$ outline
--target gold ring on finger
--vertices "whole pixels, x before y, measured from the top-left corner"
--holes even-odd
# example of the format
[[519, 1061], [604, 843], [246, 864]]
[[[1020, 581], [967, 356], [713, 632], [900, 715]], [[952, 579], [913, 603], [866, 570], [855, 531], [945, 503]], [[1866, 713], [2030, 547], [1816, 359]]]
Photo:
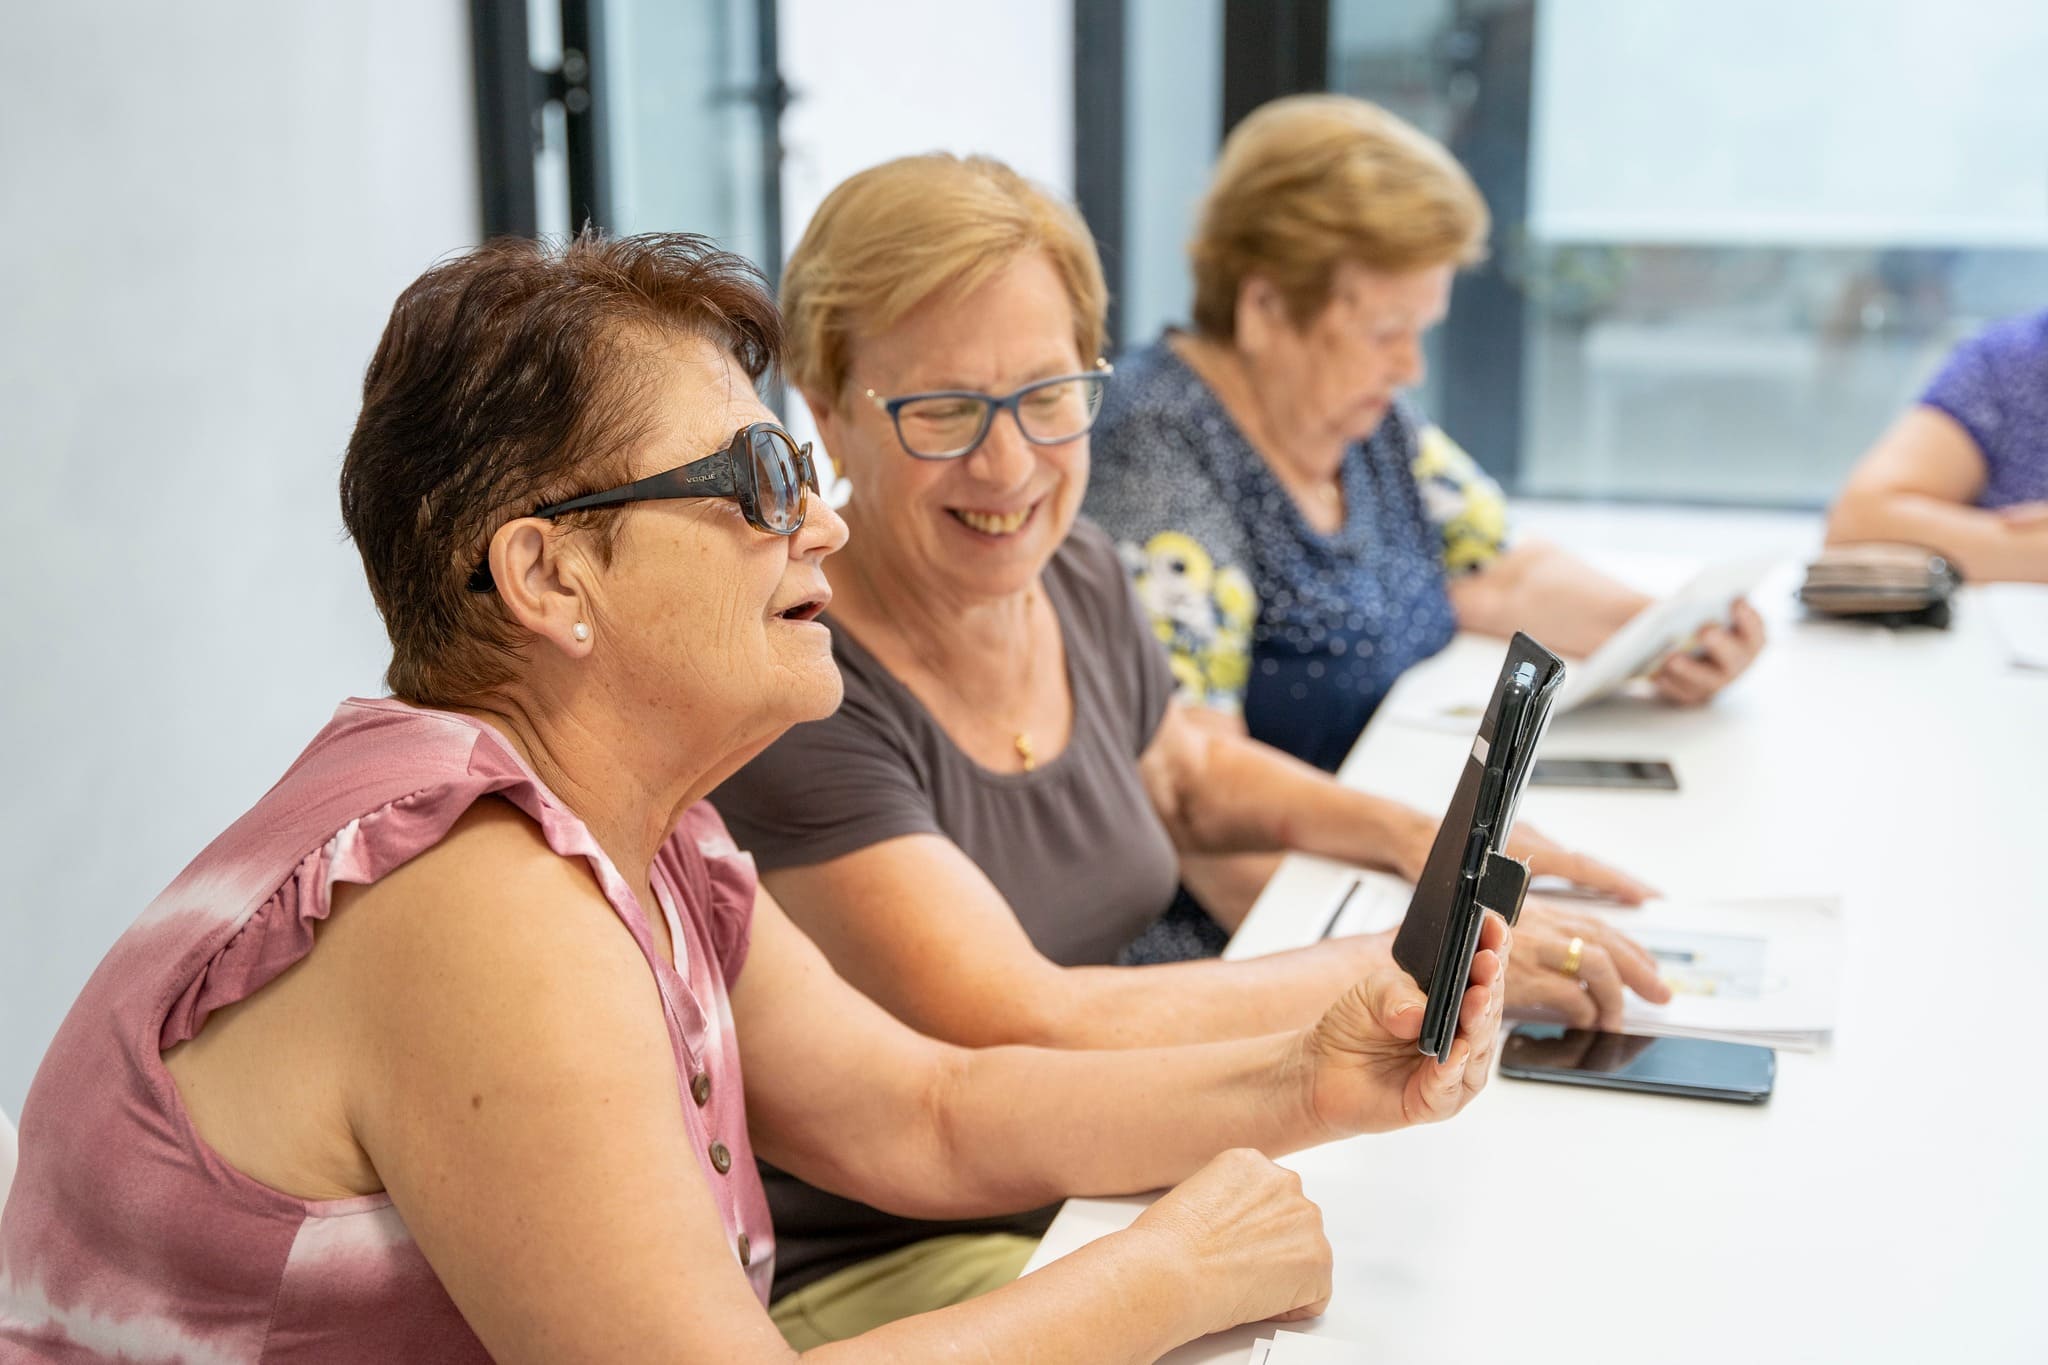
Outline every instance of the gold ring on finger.
[[1568, 977], [1578, 977], [1582, 963], [1583, 950], [1585, 945], [1582, 937], [1574, 936], [1569, 940], [1564, 960], [1559, 970]]

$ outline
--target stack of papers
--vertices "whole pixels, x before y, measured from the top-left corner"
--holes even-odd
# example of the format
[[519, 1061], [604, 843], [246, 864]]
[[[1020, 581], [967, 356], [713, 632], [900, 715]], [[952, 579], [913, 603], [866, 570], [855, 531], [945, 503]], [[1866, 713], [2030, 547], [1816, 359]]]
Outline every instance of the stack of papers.
[[1600, 911], [1602, 917], [1651, 950], [1674, 999], [1660, 1007], [1630, 993], [1620, 1030], [1632, 1033], [1717, 1039], [1797, 1050], [1814, 1050], [1828, 1042], [1836, 1019], [1842, 943], [1839, 902], [1832, 896], [1707, 902], [1654, 902], [1637, 910]]
[[1316, 1337], [1292, 1331], [1278, 1330], [1271, 1339], [1259, 1339], [1254, 1343], [1247, 1365], [1354, 1365], [1366, 1356], [1358, 1346], [1324, 1337]]
[[1977, 596], [1988, 613], [2014, 667], [2048, 671], [2048, 585], [2008, 583], [1984, 585]]

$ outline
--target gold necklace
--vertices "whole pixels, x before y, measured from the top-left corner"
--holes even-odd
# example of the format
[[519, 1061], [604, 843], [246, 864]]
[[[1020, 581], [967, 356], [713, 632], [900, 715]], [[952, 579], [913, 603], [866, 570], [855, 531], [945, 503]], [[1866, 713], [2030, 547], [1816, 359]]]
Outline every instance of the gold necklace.
[[[1026, 649], [1024, 674], [1026, 681], [1026, 704], [1028, 708], [1031, 683], [1035, 674], [1035, 633], [1032, 627], [1033, 616], [1031, 600], [1027, 590], [1027, 612], [1025, 625]], [[1036, 765], [1036, 756], [1032, 737], [1028, 728], [1015, 729], [1012, 740], [1013, 747], [1025, 773], [1034, 772]]]
[[[1025, 773], [1035, 771], [1037, 761], [1033, 737], [1028, 727], [1014, 727], [1004, 726], [1011, 731], [1011, 746]], [[960, 689], [945, 671], [934, 666], [925, 655], [906, 639], [912, 656], [930, 676], [940, 683], [957, 699], [967, 703], [971, 712], [980, 709]], [[1036, 648], [1030, 591], [1028, 588], [1025, 626], [1026, 650], [1024, 674], [1027, 686], [1026, 709], [1029, 705], [1029, 687], [1035, 672]], [[856, 563], [856, 567], [872, 601], [874, 595], [871, 581], [864, 567]]]

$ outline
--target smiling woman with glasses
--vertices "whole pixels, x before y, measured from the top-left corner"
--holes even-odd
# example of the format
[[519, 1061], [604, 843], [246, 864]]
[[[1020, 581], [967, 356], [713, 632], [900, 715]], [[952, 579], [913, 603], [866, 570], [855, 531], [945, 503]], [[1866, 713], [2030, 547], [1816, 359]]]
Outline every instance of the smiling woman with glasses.
[[[937, 155], [896, 160], [857, 175], [830, 193], [790, 258], [781, 291], [792, 334], [791, 375], [848, 485], [849, 545], [833, 561], [834, 602], [825, 616], [848, 699], [828, 720], [795, 728], [713, 794], [778, 900], [817, 939], [838, 972], [920, 1031], [957, 1044], [1128, 1048], [1257, 1036], [1302, 1026], [1355, 980], [1386, 965], [1389, 938], [1343, 939], [1261, 962], [1120, 969], [1119, 952], [1166, 911], [1182, 879], [1210, 888], [1242, 852], [1297, 847], [1417, 873], [1435, 832], [1434, 818], [1342, 787], [1261, 744], [1212, 736], [1173, 700], [1175, 677], [1110, 541], [1078, 513], [1090, 472], [1090, 430], [1119, 377], [1100, 361], [1106, 296], [1091, 237], [1073, 210], [998, 162]], [[773, 1315], [793, 1344], [812, 1345], [971, 1297], [1016, 1275], [1050, 1212], [963, 1223], [913, 1219], [837, 1197], [795, 1172], [768, 1170], [766, 1186], [782, 1239]], [[1630, 891], [1632, 883], [1529, 840], [1539, 865]]]

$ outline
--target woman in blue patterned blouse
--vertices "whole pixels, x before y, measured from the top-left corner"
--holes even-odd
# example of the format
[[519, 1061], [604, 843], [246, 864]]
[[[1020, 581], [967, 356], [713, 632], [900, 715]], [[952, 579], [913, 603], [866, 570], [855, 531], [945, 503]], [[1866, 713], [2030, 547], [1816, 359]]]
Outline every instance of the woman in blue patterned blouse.
[[[1204, 704], [1259, 739], [1334, 771], [1402, 671], [1439, 651], [1459, 628], [1500, 635], [1525, 629], [1565, 655], [1588, 655], [1650, 600], [1548, 544], [1509, 540], [1503, 493], [1449, 437], [1399, 394], [1422, 378], [1422, 336], [1445, 314], [1454, 270], [1483, 256], [1488, 214], [1472, 181], [1441, 146], [1378, 107], [1346, 96], [1318, 95], [1279, 99], [1250, 115], [1225, 143], [1193, 244], [1194, 330], [1172, 332], [1120, 365], [1095, 431], [1096, 464], [1085, 511], [1115, 537], [1173, 660], [1183, 697]], [[1694, 652], [1671, 657], [1653, 679], [1671, 702], [1701, 703], [1745, 670], [1764, 640], [1761, 620], [1740, 603], [1728, 625], [1705, 630]]]
[[2048, 311], [1996, 323], [1959, 346], [1918, 402], [1885, 433], [1859, 464], [1829, 518], [1829, 543], [1873, 540], [1910, 542], [1939, 550], [1973, 579], [2048, 582]]

